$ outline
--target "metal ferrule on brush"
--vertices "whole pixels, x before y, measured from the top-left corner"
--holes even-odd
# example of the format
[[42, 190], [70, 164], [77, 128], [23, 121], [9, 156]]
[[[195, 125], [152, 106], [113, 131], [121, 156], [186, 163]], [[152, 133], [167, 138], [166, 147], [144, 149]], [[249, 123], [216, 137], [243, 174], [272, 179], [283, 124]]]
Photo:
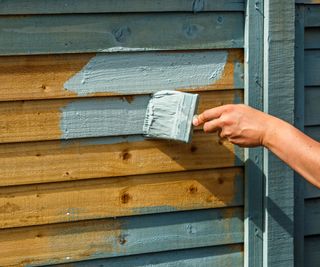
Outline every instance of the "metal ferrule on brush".
[[159, 91], [152, 96], [147, 108], [143, 128], [143, 132], [145, 136], [152, 138], [158, 138], [182, 141], [187, 143], [191, 141], [192, 133], [192, 121], [193, 117], [196, 112], [198, 104], [198, 95], [196, 94], [185, 93], [176, 91]]

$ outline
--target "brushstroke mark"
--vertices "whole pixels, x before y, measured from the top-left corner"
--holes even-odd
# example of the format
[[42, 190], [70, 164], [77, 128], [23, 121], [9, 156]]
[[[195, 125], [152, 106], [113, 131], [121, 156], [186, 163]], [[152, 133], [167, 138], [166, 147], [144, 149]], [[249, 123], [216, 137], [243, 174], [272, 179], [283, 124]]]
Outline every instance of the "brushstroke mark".
[[202, 52], [182, 53], [172, 53], [168, 52], [158, 53], [149, 52], [147, 53], [114, 54], [102, 53], [92, 58], [82, 70], [65, 82], [64, 87], [80, 96], [84, 96], [92, 94], [105, 92], [127, 94], [153, 93], [162, 90], [190, 89], [213, 84], [221, 78], [228, 56], [228, 51], [200, 51]]
[[192, 6], [192, 11], [195, 13], [199, 12], [204, 11], [205, 5], [205, 0], [194, 0]]
[[138, 96], [130, 103], [123, 98], [113, 97], [105, 99], [96, 98], [90, 99], [81, 99], [70, 102], [61, 109], [61, 114], [60, 127], [62, 134], [61, 138], [66, 139], [90, 137], [115, 136], [120, 135], [130, 135], [141, 134], [146, 110], [150, 97], [148, 96]]

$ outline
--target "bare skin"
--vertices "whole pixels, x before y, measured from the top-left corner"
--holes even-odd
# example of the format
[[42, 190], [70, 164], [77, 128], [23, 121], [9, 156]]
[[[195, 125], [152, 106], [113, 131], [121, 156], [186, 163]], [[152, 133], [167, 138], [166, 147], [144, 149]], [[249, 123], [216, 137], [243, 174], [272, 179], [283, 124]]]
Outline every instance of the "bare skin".
[[312, 184], [320, 188], [320, 143], [307, 136], [303, 133], [288, 123], [275, 117], [262, 112], [245, 105], [226, 105], [211, 109], [205, 111], [192, 121], [195, 126], [203, 125], [204, 131], [208, 133], [213, 132], [219, 132], [220, 137], [228, 140], [232, 143], [244, 147], [250, 147], [263, 146], [269, 149]]

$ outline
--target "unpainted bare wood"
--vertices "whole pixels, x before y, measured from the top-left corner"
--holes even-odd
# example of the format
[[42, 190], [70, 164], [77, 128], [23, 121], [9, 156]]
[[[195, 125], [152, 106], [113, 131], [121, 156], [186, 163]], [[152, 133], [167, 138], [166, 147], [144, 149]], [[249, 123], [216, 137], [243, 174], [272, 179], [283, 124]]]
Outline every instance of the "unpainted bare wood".
[[197, 209], [217, 208], [243, 205], [243, 172], [241, 168], [226, 168], [228, 169], [206, 170], [147, 175], [122, 177], [90, 180], [86, 181], [77, 181], [36, 185], [4, 187], [0, 188], [0, 228], [6, 228], [74, 221], [112, 217], [127, 216], [154, 213], [158, 213]]
[[140, 137], [116, 138], [95, 138], [64, 141], [56, 141], [34, 142], [6, 144], [0, 145], [0, 186], [39, 183], [106, 177], [122, 176], [127, 175], [171, 172], [187, 170], [196, 170], [208, 168], [230, 167], [242, 165], [243, 154], [241, 149], [237, 149], [229, 143], [221, 141], [216, 134], [205, 134], [201, 132], [196, 132], [191, 144], [185, 144], [176, 142], [153, 140], [144, 140]]

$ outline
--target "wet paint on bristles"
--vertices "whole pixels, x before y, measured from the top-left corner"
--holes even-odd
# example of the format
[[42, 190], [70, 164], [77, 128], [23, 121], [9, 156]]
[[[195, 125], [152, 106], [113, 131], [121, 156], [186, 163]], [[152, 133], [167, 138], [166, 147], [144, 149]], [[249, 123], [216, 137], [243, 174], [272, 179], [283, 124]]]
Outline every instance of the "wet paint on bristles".
[[199, 94], [182, 93], [184, 92], [163, 90], [154, 94], [149, 102], [146, 112], [143, 128], [143, 134], [148, 137], [153, 138], [167, 139], [180, 141], [188, 143], [191, 141], [192, 137], [193, 127], [192, 123], [194, 115], [196, 114], [198, 103]]

